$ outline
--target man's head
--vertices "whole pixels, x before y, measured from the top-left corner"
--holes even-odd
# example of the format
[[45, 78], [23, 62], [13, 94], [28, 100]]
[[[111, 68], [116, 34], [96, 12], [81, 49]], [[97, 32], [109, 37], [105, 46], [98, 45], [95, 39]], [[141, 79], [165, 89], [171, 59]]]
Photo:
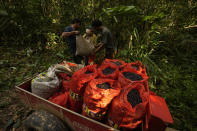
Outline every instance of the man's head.
[[72, 20], [72, 25], [74, 29], [78, 29], [80, 27], [81, 23], [82, 22], [78, 19], [76, 18]]
[[94, 20], [92, 23], [93, 30], [94, 29], [99, 31], [102, 30], [102, 22], [99, 20]]
[[90, 27], [86, 28], [86, 34], [90, 36], [94, 35], [93, 34], [93, 30], [92, 26], [88, 26]]

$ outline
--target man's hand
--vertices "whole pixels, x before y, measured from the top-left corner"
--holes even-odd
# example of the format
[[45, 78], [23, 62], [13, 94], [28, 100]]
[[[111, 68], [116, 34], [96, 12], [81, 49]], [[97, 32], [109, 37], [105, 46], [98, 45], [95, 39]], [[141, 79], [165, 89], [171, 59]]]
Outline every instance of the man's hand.
[[72, 30], [73, 34], [77, 35], [81, 33], [78, 31], [73, 31]]
[[100, 43], [96, 45], [95, 48], [94, 53], [96, 53], [101, 50], [104, 46], [104, 44], [102, 43]]
[[97, 48], [101, 46], [103, 44], [101, 43], [97, 43], [99, 44], [95, 45], [95, 48]]
[[62, 35], [63, 38], [73, 35], [77, 35], [81, 33], [78, 31], [73, 31], [71, 32], [63, 32]]

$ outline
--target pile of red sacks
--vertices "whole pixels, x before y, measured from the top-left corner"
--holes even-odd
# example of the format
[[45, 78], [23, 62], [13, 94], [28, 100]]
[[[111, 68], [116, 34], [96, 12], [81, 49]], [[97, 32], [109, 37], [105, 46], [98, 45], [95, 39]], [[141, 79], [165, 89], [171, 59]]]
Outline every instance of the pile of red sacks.
[[79, 113], [81, 113], [86, 116], [99, 121], [104, 122], [113, 127], [116, 128], [134, 129], [141, 124], [145, 117], [149, 100], [149, 95], [148, 78], [145, 67], [141, 62], [126, 63], [120, 60], [115, 60], [105, 59], [99, 67], [96, 65], [90, 65], [83, 68], [77, 71], [71, 76], [70, 76], [65, 73], [60, 73], [59, 76], [62, 81], [62, 90], [54, 95], [48, 100], [50, 101]]

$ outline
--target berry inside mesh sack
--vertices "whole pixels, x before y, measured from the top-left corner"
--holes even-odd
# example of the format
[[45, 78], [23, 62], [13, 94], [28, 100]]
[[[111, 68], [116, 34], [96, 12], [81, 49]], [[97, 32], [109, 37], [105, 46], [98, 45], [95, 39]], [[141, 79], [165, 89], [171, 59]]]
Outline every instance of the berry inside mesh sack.
[[114, 97], [118, 96], [120, 92], [121, 86], [120, 88], [120, 84], [117, 81], [109, 79], [93, 79], [87, 86], [85, 91], [83, 101], [84, 99], [83, 110], [83, 115], [90, 117], [94, 119], [101, 120], [106, 113], [107, 110], [109, 105]]
[[115, 59], [106, 59], [102, 62], [102, 66], [104, 64], [110, 64], [108, 63], [113, 64], [119, 67], [124, 66], [126, 63], [124, 61]]
[[61, 106], [66, 107], [67, 107], [68, 93], [69, 92], [61, 93], [63, 92], [60, 92], [56, 93], [51, 97], [48, 99], [50, 101]]
[[117, 79], [119, 71], [119, 69], [116, 65], [109, 63], [110, 64], [105, 64], [101, 65], [98, 69], [98, 75], [100, 78], [104, 78]]
[[89, 65], [79, 70], [73, 74], [72, 79], [72, 84], [75, 85], [77, 86], [71, 86], [71, 90], [75, 93], [81, 95], [83, 94], [86, 86], [89, 81], [97, 77], [97, 65]]
[[121, 91], [120, 95], [115, 98], [112, 102], [108, 115], [108, 124], [113, 127], [116, 128], [120, 128], [120, 127], [128, 129], [133, 129], [137, 127], [142, 122], [145, 115], [148, 102], [148, 93], [145, 89], [144, 85], [141, 83], [135, 83], [131, 85], [129, 85]]
[[83, 98], [82, 95], [77, 94], [75, 93], [70, 89], [68, 97], [68, 100], [69, 108], [74, 111], [78, 113], [81, 113], [82, 106], [83, 102]]
[[123, 88], [128, 85], [133, 83], [136, 82], [146, 83], [147, 85], [148, 76], [145, 74], [139, 72], [134, 69], [130, 68], [124, 68], [123, 70], [119, 72], [119, 75], [118, 80], [120, 83], [122, 87]]
[[63, 91], [68, 92], [71, 88], [72, 86], [73, 88], [73, 82], [70, 80], [62, 80], [62, 83]]
[[58, 75], [60, 80], [61, 79], [62, 79], [61, 83], [63, 88], [63, 91], [68, 92], [70, 88], [72, 85], [71, 81], [71, 77], [66, 73], [59, 73]]
[[93, 79], [97, 76], [97, 71], [96, 69], [97, 65], [90, 65], [88, 66], [87, 66], [79, 70], [73, 74], [71, 82], [67, 83], [67, 87], [70, 87], [69, 95], [69, 99], [70, 109], [79, 113], [81, 112], [81, 108], [83, 103], [83, 95], [86, 87], [89, 81]]
[[65, 80], [70, 80], [72, 78], [66, 73], [59, 73], [58, 76], [60, 79]]
[[130, 69], [128, 68], [134, 69], [137, 73], [141, 73], [147, 75], [145, 65], [144, 65], [139, 61], [134, 62], [125, 64], [126, 65], [122, 68], [125, 68]]

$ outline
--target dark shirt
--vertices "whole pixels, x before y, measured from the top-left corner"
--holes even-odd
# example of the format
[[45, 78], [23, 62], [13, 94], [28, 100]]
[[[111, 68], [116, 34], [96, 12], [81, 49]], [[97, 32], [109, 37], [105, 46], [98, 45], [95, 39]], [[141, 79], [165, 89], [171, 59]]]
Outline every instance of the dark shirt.
[[110, 31], [108, 28], [103, 26], [102, 31], [102, 43], [104, 44], [105, 48], [107, 48], [114, 49], [114, 43], [111, 32]]
[[[70, 53], [75, 54], [76, 50], [76, 35], [71, 35], [67, 37], [66, 36], [66, 41], [68, 45], [70, 52]], [[64, 30], [64, 32], [71, 32], [75, 30], [71, 27], [73, 26], [67, 26]]]

